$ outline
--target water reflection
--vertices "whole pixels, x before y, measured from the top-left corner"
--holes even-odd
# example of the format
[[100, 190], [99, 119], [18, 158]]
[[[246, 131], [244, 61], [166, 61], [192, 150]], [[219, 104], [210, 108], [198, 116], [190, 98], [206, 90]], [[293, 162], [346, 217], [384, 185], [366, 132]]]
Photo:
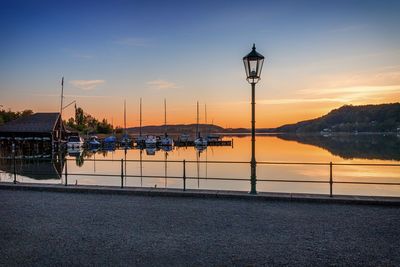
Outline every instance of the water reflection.
[[[69, 184], [121, 186], [121, 159], [127, 160], [124, 164], [124, 186], [140, 187], [183, 188], [183, 160], [186, 160], [186, 176], [191, 178], [186, 181], [186, 189], [203, 189], [249, 191], [251, 171], [250, 161], [251, 151], [251, 140], [249, 136], [242, 137], [233, 137], [234, 147], [209, 147], [202, 149], [191, 147], [161, 147], [150, 154], [146, 149], [137, 148], [94, 150], [68, 150], [65, 155], [42, 152], [37, 154], [23, 155], [17, 150], [16, 157], [27, 157], [27, 165], [22, 161], [16, 163], [27, 166], [18, 171], [18, 181], [29, 182], [42, 182], [53, 183], [64, 178], [61, 174], [64, 156], [68, 159], [68, 180]], [[270, 136], [258, 136], [256, 156], [258, 161], [317, 162], [374, 163], [391, 163], [400, 160], [399, 140], [394, 136], [359, 136], [293, 136], [288, 135]], [[257, 164], [257, 191], [262, 192], [325, 193], [329, 192], [328, 184], [268, 182], [260, 180], [267, 179], [328, 181], [329, 177], [329, 168], [325, 166], [279, 165], [269, 165]], [[399, 167], [381, 167], [335, 166], [333, 172], [335, 181], [383, 182], [398, 183], [400, 178]], [[337, 184], [334, 188], [334, 194], [391, 195], [400, 196], [400, 186], [361, 185]], [[3, 157], [0, 170], [12, 173], [11, 153], [1, 150]], [[54, 173], [50, 177], [41, 175], [28, 175], [28, 171], [49, 170]], [[239, 164], [217, 164], [212, 161], [240, 161], [245, 163]], [[9, 175], [0, 174], [1, 181], [13, 182]], [[48, 159], [41, 163], [33, 158]], [[233, 180], [221, 180], [212, 178], [228, 178]], [[98, 161], [109, 158], [114, 161]], [[58, 180], [35, 180], [40, 178]], [[116, 176], [94, 176], [98, 174]], [[159, 162], [148, 162], [153, 159]]]
[[307, 135], [288, 134], [284, 135], [278, 135], [279, 139], [295, 141], [303, 144], [307, 144], [327, 149], [331, 154], [339, 156], [344, 159], [352, 159], [391, 160], [400, 161], [400, 138], [394, 134], [361, 134], [355, 135], [347, 134], [323, 136], [324, 135]]
[[28, 156], [24, 157], [16, 157], [15, 160], [11, 157], [5, 158], [4, 157], [0, 158], [0, 169], [1, 171], [9, 174], [9, 178], [11, 179], [14, 173], [14, 166], [16, 175], [25, 177], [36, 180], [60, 180], [64, 166], [64, 162], [60, 156], [56, 154], [53, 155], [49, 154], [42, 155], [41, 153], [40, 157], [32, 157]]

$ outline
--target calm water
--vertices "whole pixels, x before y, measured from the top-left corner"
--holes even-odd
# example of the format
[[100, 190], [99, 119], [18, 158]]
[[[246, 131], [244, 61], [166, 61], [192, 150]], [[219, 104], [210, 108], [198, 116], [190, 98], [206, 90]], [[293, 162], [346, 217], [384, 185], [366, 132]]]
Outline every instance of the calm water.
[[[159, 160], [164, 162], [128, 162], [125, 167], [126, 174], [139, 177], [126, 177], [123, 183], [127, 186], [167, 188], [182, 188], [183, 183], [181, 178], [175, 179], [164, 177], [171, 176], [182, 177], [183, 166], [181, 162], [176, 163], [167, 161], [181, 160], [194, 161], [186, 164], [186, 175], [191, 178], [187, 180], [186, 187], [192, 189], [208, 189], [250, 191], [250, 182], [237, 180], [231, 181], [211, 179], [215, 178], [250, 179], [250, 164], [199, 163], [196, 161], [250, 161], [250, 136], [226, 137], [233, 140], [233, 147], [209, 147], [201, 153], [192, 147], [182, 148], [176, 148], [172, 151], [168, 152], [161, 150], [156, 151], [154, 155], [149, 155], [147, 150], [141, 151], [137, 149], [95, 152], [87, 151], [67, 154], [68, 162], [68, 183], [83, 185], [108, 185], [119, 186], [121, 182], [120, 177], [99, 177], [89, 175], [96, 174], [110, 174], [121, 175], [121, 162], [104, 162], [103, 159], [154, 160]], [[256, 147], [256, 161], [283, 162], [360, 163], [400, 164], [400, 137], [393, 135], [349, 135], [324, 137], [320, 136], [301, 136], [288, 135], [284, 136], [257, 136]], [[257, 167], [257, 179], [274, 179], [304, 181], [329, 181], [329, 166], [301, 165], [259, 165]], [[379, 182], [394, 183], [400, 183], [400, 167], [364, 166], [333, 166], [333, 181]], [[22, 182], [49, 183], [64, 183], [64, 177], [60, 178], [59, 175], [62, 165], [60, 161], [56, 159], [53, 163], [46, 161], [38, 161], [33, 159], [27, 162], [17, 161], [18, 180]], [[329, 184], [284, 182], [267, 182], [257, 181], [257, 188], [258, 192], [329, 193]], [[338, 194], [395, 196], [400, 196], [400, 186], [394, 185], [334, 184], [333, 193]], [[8, 171], [12, 168], [11, 161], [7, 160], [1, 160], [2, 171]], [[12, 182], [13, 176], [8, 173], [0, 173], [0, 179], [4, 182]], [[142, 176], [158, 176], [158, 178], [147, 178]], [[48, 173], [44, 176], [37, 173]]]

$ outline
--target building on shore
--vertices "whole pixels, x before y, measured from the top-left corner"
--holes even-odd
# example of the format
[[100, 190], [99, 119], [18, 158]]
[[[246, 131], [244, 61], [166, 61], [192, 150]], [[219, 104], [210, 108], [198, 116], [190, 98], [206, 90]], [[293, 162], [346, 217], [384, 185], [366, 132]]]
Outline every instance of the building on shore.
[[31, 115], [19, 118], [0, 126], [0, 141], [3, 143], [11, 143], [17, 145], [29, 143], [45, 144], [50, 145], [53, 147], [59, 143], [59, 141], [64, 141], [68, 135], [59, 113], [36, 113]]

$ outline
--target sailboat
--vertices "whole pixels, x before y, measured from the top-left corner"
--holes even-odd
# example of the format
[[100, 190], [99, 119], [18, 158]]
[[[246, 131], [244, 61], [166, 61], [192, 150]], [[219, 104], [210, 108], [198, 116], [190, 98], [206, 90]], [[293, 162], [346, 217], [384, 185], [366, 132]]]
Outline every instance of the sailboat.
[[203, 149], [203, 148], [207, 146], [207, 139], [203, 137], [201, 137], [199, 127], [199, 104], [197, 101], [197, 123], [196, 134], [196, 138], [194, 142], [196, 148], [201, 148], [202, 151]]
[[112, 126], [113, 132], [112, 130], [112, 135], [109, 136], [104, 139], [104, 145], [106, 150], [114, 150], [115, 148], [116, 142], [117, 140], [115, 136], [113, 120], [112, 118]]
[[142, 98], [140, 98], [140, 119], [139, 136], [136, 138], [136, 142], [137, 146], [143, 146], [145, 145], [145, 141], [146, 139], [142, 134]]
[[173, 145], [173, 141], [171, 137], [168, 136], [167, 131], [167, 127], [166, 104], [166, 99], [164, 99], [164, 126], [165, 132], [164, 130], [164, 135], [161, 139], [160, 144], [161, 142], [161, 146], [171, 146]]
[[142, 140], [144, 139], [144, 142], [146, 149], [147, 154], [150, 155], [154, 155], [156, 150], [157, 149], [152, 149], [157, 147], [157, 140], [156, 136], [150, 135], [146, 136], [145, 138], [142, 137], [142, 106], [140, 101], [140, 137]]
[[131, 142], [131, 138], [130, 140], [128, 133], [127, 135], [126, 120], [126, 100], [124, 100], [124, 133], [121, 140], [121, 145], [125, 147], [126, 147], [130, 146]]

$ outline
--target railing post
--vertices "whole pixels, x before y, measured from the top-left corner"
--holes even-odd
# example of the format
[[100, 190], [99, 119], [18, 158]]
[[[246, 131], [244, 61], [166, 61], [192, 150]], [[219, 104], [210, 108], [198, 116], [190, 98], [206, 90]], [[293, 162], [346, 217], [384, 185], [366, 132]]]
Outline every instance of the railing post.
[[65, 159], [65, 186], [69, 185], [68, 184], [68, 170], [67, 165], [68, 159]]
[[186, 191], [186, 160], [183, 160], [183, 191]]
[[15, 152], [13, 155], [13, 166], [14, 178], [13, 183], [15, 184], [17, 183], [16, 176], [16, 163]]
[[123, 188], [123, 181], [124, 177], [123, 166], [124, 162], [123, 164], [123, 159], [121, 159], [121, 188]]
[[333, 195], [332, 189], [333, 185], [333, 178], [332, 171], [333, 165], [332, 167], [332, 162], [330, 162], [330, 182], [329, 180], [330, 186], [330, 197], [334, 196]]

